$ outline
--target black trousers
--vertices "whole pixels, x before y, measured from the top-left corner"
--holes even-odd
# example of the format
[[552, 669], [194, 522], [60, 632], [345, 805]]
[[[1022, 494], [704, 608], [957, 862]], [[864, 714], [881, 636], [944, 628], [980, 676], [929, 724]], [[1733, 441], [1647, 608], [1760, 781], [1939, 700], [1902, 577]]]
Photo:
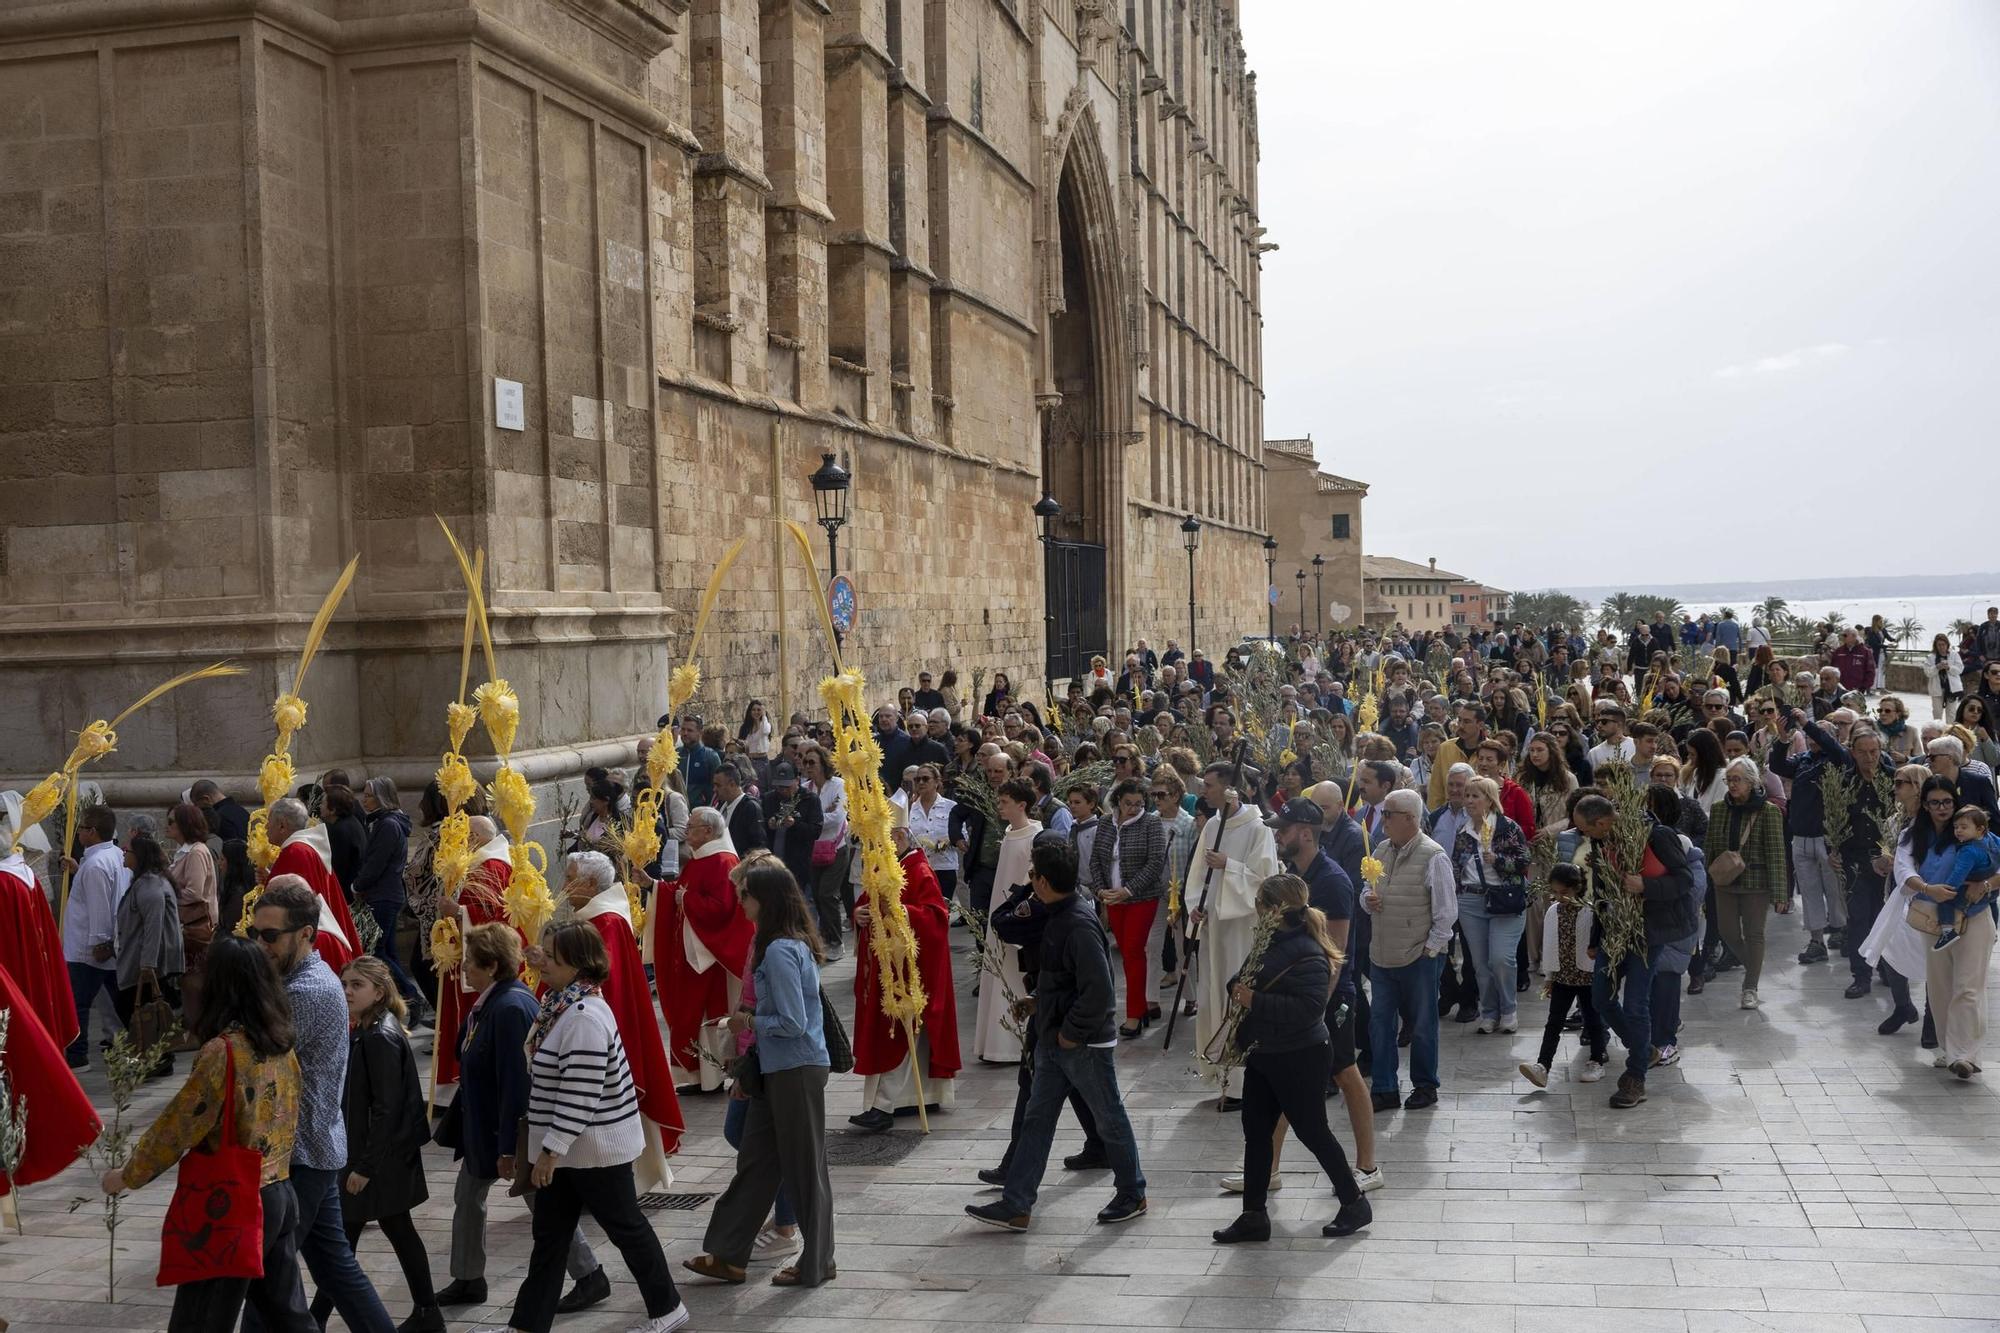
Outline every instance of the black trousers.
[[[1022, 1055], [1018, 1068], [1017, 1097], [1012, 1116], [1009, 1143], [998, 1166], [1003, 1174], [1011, 1168], [1017, 1145], [1020, 1141], [1032, 1087], [1036, 1048], [1038, 1043], [1037, 1025], [1030, 1020], [1024, 1038]], [[1085, 1141], [1082, 1154], [1102, 1158], [1107, 1155], [1105, 1145], [1100, 1135], [1095, 1117], [1079, 1092], [1073, 1087], [1068, 1094], [1068, 1103], [1084, 1133]]]
[[518, 1293], [510, 1319], [511, 1326], [526, 1333], [550, 1333], [560, 1297], [568, 1251], [579, 1220], [586, 1211], [598, 1222], [624, 1259], [640, 1290], [649, 1318], [671, 1313], [681, 1302], [658, 1238], [639, 1207], [631, 1164], [599, 1168], [557, 1168], [548, 1186], [539, 1189], [532, 1217], [533, 1248], [528, 1272]]
[[[409, 1287], [414, 1305], [419, 1308], [436, 1305], [427, 1249], [416, 1230], [410, 1212], [405, 1212], [378, 1219], [379, 1228], [390, 1243]], [[323, 1327], [334, 1310], [334, 1301], [330, 1290], [316, 1291], [310, 1307], [314, 1319]], [[358, 1242], [367, 1225], [365, 1220], [344, 1215], [343, 1225], [351, 1249], [358, 1249]]]
[[1303, 1050], [1268, 1053], [1252, 1050], [1245, 1059], [1242, 1120], [1245, 1143], [1244, 1211], [1264, 1212], [1273, 1158], [1273, 1135], [1281, 1115], [1289, 1122], [1291, 1135], [1315, 1157], [1332, 1182], [1343, 1205], [1361, 1197], [1343, 1149], [1327, 1123], [1325, 1107], [1331, 1064], [1330, 1045], [1322, 1043]]
[[278, 1181], [261, 1188], [264, 1236], [264, 1276], [257, 1279], [220, 1278], [184, 1284], [177, 1288], [167, 1328], [170, 1333], [213, 1333], [234, 1328], [246, 1301], [257, 1311], [264, 1328], [275, 1333], [319, 1333], [320, 1325], [307, 1310], [294, 1235], [299, 1219], [298, 1204], [288, 1181]]
[[1590, 985], [1575, 986], [1551, 982], [1551, 997], [1538, 1060], [1544, 1068], [1552, 1067], [1566, 1022], [1573, 1005], [1580, 1005], [1584, 1027], [1584, 1033], [1591, 1059], [1601, 1064], [1605, 1063], [1607, 1055], [1607, 1029], [1595, 1006]]
[[1859, 982], [1869, 982], [1873, 969], [1860, 952], [1861, 946], [1872, 929], [1884, 903], [1885, 883], [1870, 874], [1858, 874], [1849, 887], [1847, 898], [1848, 922], [1843, 950], [1848, 959], [1852, 976]]

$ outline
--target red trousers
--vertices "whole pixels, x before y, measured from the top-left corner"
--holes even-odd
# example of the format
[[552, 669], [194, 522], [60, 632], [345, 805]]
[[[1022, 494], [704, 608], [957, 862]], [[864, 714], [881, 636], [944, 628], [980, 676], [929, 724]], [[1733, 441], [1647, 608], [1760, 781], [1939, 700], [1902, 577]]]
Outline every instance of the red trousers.
[[1142, 1020], [1148, 1012], [1147, 991], [1148, 968], [1153, 962], [1148, 956], [1148, 939], [1154, 918], [1161, 905], [1158, 899], [1112, 904], [1107, 908], [1108, 924], [1120, 951], [1125, 980], [1127, 1019]]

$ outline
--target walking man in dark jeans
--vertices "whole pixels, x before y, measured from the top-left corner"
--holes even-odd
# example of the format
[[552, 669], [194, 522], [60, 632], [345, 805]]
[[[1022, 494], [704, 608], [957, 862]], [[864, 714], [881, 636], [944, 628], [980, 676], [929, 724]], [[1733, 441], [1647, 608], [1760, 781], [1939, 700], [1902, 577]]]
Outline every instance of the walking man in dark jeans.
[[[1023, 977], [1038, 979], [1044, 933], [1050, 917], [1050, 908], [1036, 898], [1031, 884], [1019, 887], [992, 916], [992, 930], [1005, 943], [1020, 948]], [[1023, 1051], [1018, 1068], [1018, 1089], [1007, 1148], [998, 1167], [981, 1169], [977, 1174], [984, 1184], [1005, 1186], [1019, 1146], [1034, 1079], [1039, 1028], [1032, 1020], [1033, 999], [1022, 1001]], [[1067, 1099], [1085, 1136], [1082, 1152], [1064, 1158], [1064, 1168], [1073, 1171], [1103, 1169], [1109, 1161], [1089, 1104], [1075, 1088], [1070, 1089]], [[1037, 836], [1037, 845], [1045, 841], [1075, 849], [1065, 835], [1045, 832]]]
[[[1605, 948], [1598, 947], [1592, 983], [1593, 1003], [1602, 1019], [1627, 1047], [1626, 1069], [1608, 1103], [1613, 1109], [1629, 1109], [1646, 1101], [1645, 1077], [1653, 1056], [1650, 1004], [1653, 975], [1662, 948], [1696, 933], [1697, 919], [1689, 901], [1693, 880], [1678, 833], [1657, 822], [1650, 825], [1643, 866], [1623, 873], [1619, 883], [1596, 885], [1599, 894], [1625, 894], [1640, 900], [1644, 921], [1644, 945], [1614, 964]], [[1591, 874], [1596, 877], [1606, 841], [1612, 836], [1616, 808], [1608, 798], [1591, 794], [1577, 801], [1573, 820], [1581, 834], [1592, 842]], [[1606, 922], [1601, 914], [1593, 930], [1601, 937]]]
[[[251, 935], [259, 941], [282, 979], [292, 1010], [302, 1084], [290, 1180], [300, 1208], [296, 1247], [318, 1290], [331, 1294], [335, 1309], [354, 1333], [392, 1333], [392, 1324], [370, 1280], [357, 1263], [343, 1225], [339, 1180], [347, 1160], [344, 1097], [349, 1051], [348, 1013], [342, 984], [313, 949], [321, 899], [297, 876], [275, 876], [254, 905]], [[243, 1314], [244, 1333], [261, 1333], [262, 1325], [253, 1307]]]
[[1038, 840], [1032, 851], [1031, 887], [1036, 901], [1047, 908], [1031, 1022], [1036, 1040], [1033, 1083], [1001, 1200], [991, 1204], [966, 1206], [969, 1217], [1017, 1233], [1028, 1229], [1061, 1107], [1074, 1088], [1096, 1118], [1117, 1189], [1113, 1199], [1096, 1217], [1100, 1225], [1128, 1221], [1147, 1212], [1146, 1183], [1140, 1169], [1135, 1137], [1122, 1103], [1115, 1068], [1116, 1037], [1115, 993], [1105, 931], [1092, 906], [1076, 896], [1077, 866], [1074, 847]]

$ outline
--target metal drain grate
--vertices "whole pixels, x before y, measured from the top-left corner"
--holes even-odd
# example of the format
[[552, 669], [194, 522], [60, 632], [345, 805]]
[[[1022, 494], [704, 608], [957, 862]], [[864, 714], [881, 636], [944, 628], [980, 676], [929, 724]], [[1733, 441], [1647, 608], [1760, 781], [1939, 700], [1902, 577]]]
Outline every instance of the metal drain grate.
[[651, 1192], [639, 1196], [637, 1202], [641, 1211], [694, 1211], [710, 1203], [716, 1196], [710, 1193], [670, 1194]]
[[896, 1164], [912, 1153], [921, 1141], [922, 1135], [915, 1131], [915, 1121], [911, 1120], [911, 1133], [829, 1133], [825, 1140], [825, 1152], [829, 1166], [884, 1166]]

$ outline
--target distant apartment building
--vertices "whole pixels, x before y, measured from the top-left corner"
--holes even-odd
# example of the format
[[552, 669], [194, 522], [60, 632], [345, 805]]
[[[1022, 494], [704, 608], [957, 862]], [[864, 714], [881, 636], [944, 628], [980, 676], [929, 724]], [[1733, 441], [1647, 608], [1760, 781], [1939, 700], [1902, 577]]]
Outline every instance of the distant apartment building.
[[[1282, 627], [1298, 622], [1302, 607], [1309, 631], [1362, 624], [1365, 603], [1362, 546], [1362, 503], [1368, 492], [1368, 484], [1324, 471], [1317, 465], [1311, 436], [1302, 439], [1264, 440], [1265, 490], [1269, 530], [1274, 542], [1272, 579], [1280, 595], [1276, 619]], [[1302, 571], [1306, 577], [1302, 586], [1296, 576]]]

